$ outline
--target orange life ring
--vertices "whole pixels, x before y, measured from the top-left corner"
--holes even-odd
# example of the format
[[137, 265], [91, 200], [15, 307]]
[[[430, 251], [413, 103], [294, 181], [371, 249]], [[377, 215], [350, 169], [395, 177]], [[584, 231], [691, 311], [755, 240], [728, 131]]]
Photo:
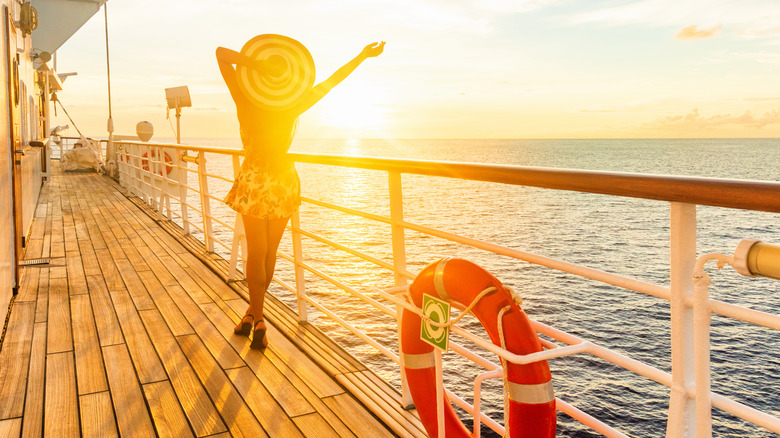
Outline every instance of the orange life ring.
[[[173, 169], [173, 160], [168, 152], [164, 152], [164, 160], [166, 164], [165, 168], [166, 170], [166, 175], [170, 175], [170, 174]], [[144, 152], [142, 155], [141, 165], [144, 171], [148, 171], [150, 170], [148, 158], [150, 153]], [[151, 157], [152, 159], [156, 158], [156, 153], [153, 148], [151, 151]], [[162, 170], [157, 172], [158, 175], [163, 175]]]
[[[499, 280], [478, 265], [462, 259], [443, 259], [429, 265], [421, 271], [410, 287], [410, 293], [415, 305], [421, 309], [423, 292], [467, 308], [478, 294], [491, 286], [496, 288], [496, 292], [486, 295], [473, 306], [471, 311], [480, 321], [494, 344], [500, 346], [497, 315], [504, 308], [511, 305], [511, 310], [505, 313], [502, 321], [506, 351], [523, 355], [542, 351], [542, 345], [527, 316]], [[556, 429], [556, 406], [549, 366], [545, 360], [524, 365], [507, 362], [504, 369], [509, 393], [509, 409], [506, 428], [511, 438], [530, 437], [554, 437]], [[402, 317], [401, 350], [404, 360], [404, 370], [411, 395], [422, 422], [430, 438], [438, 436], [435, 370], [433, 347], [420, 339], [422, 320], [417, 313], [405, 309]], [[468, 437], [472, 436], [460, 420], [449, 402], [444, 405], [446, 437]]]

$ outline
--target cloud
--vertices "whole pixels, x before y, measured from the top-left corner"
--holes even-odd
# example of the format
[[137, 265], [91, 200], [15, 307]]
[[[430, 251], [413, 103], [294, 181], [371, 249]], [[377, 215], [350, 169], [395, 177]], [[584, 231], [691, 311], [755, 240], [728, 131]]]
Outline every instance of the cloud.
[[735, 30], [736, 35], [745, 38], [777, 38], [780, 34], [780, 3], [776, 0], [745, 0], [737, 2], [713, 2], [709, 0], [688, 0], [681, 2], [677, 0], [624, 0], [619, 2], [611, 1], [595, 2], [595, 6], [583, 12], [577, 12], [559, 17], [563, 23], [579, 25], [592, 23], [607, 26], [682, 27], [695, 23], [706, 28], [721, 25]]
[[769, 101], [780, 100], [780, 97], [755, 97], [753, 98], [746, 98], [743, 100], [748, 101]]
[[761, 22], [759, 23], [752, 23], [747, 26], [736, 31], [737, 35], [748, 38], [758, 38], [775, 36], [780, 35], [780, 26], [773, 23]]
[[700, 114], [698, 108], [695, 108], [688, 113], [683, 115], [670, 116], [658, 119], [653, 122], [644, 124], [644, 128], [673, 130], [678, 129], [712, 129], [722, 127], [728, 125], [734, 125], [758, 129], [774, 124], [780, 124], [780, 108], [774, 109], [765, 113], [759, 117], [747, 111], [741, 115], [735, 116], [731, 114], [719, 114], [707, 117]]
[[681, 29], [675, 34], [675, 38], [679, 40], [695, 40], [712, 38], [716, 36], [722, 27], [721, 25], [717, 25], [707, 29], [698, 29], [697, 25], [691, 25], [685, 27]]

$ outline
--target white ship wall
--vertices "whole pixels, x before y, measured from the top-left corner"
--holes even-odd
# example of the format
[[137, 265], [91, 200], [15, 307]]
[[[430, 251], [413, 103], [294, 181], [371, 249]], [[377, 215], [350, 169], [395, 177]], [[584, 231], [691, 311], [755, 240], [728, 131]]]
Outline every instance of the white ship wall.
[[[11, 298], [14, 285], [14, 251], [13, 228], [13, 211], [12, 172], [11, 167], [13, 163], [11, 133], [9, 122], [9, 106], [10, 98], [8, 86], [4, 86], [4, 103], [0, 105], [0, 131], [4, 146], [0, 148], [0, 315], [4, 321], [8, 308], [8, 304]], [[1, 49], [2, 59], [0, 69], [0, 80], [3, 85], [8, 83], [8, 70], [7, 63], [10, 56], [7, 49], [6, 28], [7, 24], [4, 19], [1, 27], [3, 44]], [[10, 1], [2, 1], [3, 9], [9, 6]]]
[[[15, 285], [15, 250], [14, 241], [29, 233], [43, 181], [42, 177], [44, 148], [31, 146], [29, 142], [46, 137], [43, 114], [40, 107], [41, 86], [36, 81], [36, 73], [31, 56], [32, 43], [30, 35], [23, 35], [19, 29], [8, 23], [4, 15], [2, 27], [2, 65], [0, 69], [4, 86], [4, 102], [0, 107], [0, 133], [5, 140], [0, 152], [0, 224], [0, 317], [5, 318]], [[20, 147], [15, 147], [10, 119], [10, 109], [12, 93], [8, 86], [12, 59], [19, 53], [19, 77]], [[20, 159], [21, 206], [22, 226], [19, 235], [14, 236], [13, 195], [12, 167], [15, 159]], [[14, 20], [18, 21], [19, 17], [20, 4], [15, 1], [2, 0], [1, 6], [12, 13]], [[17, 148], [25, 152], [22, 156], [14, 153]], [[5, 30], [10, 26], [7, 34]]]

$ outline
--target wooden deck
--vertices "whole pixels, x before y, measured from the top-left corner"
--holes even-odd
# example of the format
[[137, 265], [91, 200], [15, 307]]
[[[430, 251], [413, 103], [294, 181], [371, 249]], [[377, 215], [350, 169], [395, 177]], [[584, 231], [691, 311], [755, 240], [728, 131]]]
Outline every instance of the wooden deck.
[[311, 325], [297, 325], [293, 312], [271, 296], [266, 302], [270, 347], [262, 353], [249, 348], [249, 339], [231, 334], [247, 303], [241, 298], [242, 284], [226, 285], [227, 262], [203, 251], [202, 246], [171, 223], [156, 222], [150, 209], [122, 194], [113, 180], [90, 173], [56, 174], [43, 188], [24, 259], [50, 258], [50, 263], [25, 267], [0, 356], [0, 437], [33, 436], [272, 436], [425, 436], [415, 412], [401, 410], [398, 393]]

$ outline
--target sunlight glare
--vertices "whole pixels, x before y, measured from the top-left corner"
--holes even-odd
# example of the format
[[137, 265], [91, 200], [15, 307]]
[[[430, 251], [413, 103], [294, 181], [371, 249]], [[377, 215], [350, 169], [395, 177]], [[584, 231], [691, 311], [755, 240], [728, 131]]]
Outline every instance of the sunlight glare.
[[332, 127], [351, 131], [357, 133], [380, 129], [384, 127], [386, 120], [386, 114], [380, 103], [385, 101], [380, 89], [369, 85], [358, 83], [354, 84], [348, 83], [343, 83], [331, 92], [327, 99], [323, 101], [323, 122]]

